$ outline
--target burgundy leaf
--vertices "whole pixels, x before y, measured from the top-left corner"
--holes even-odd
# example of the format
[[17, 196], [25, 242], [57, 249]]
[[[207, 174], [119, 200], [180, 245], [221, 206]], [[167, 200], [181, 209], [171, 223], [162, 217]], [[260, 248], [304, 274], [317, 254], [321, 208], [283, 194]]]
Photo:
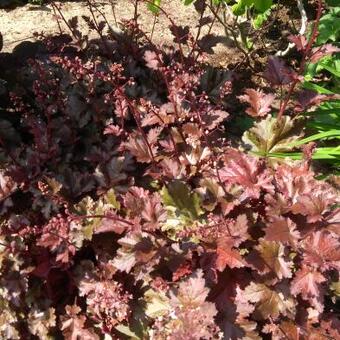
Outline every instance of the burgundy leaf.
[[296, 202], [292, 205], [291, 210], [294, 214], [300, 214], [306, 216], [309, 223], [313, 223], [324, 219], [324, 215], [330, 210], [332, 204], [336, 203], [337, 194], [331, 189], [327, 190], [315, 190], [309, 193], [299, 195], [296, 199]]
[[226, 111], [220, 110], [209, 110], [208, 112], [201, 115], [202, 121], [204, 125], [203, 126], [204, 129], [212, 130], [214, 129], [222, 123], [229, 115]]
[[48, 248], [51, 252], [56, 254], [56, 261], [61, 263], [66, 264], [70, 262], [71, 258], [76, 252], [76, 247], [73, 243], [71, 232], [71, 228], [77, 224], [74, 222], [69, 223], [68, 220], [62, 217], [57, 217], [51, 219], [48, 224], [44, 226], [41, 237], [38, 239], [37, 244], [38, 245], [45, 248]]
[[335, 209], [327, 216], [326, 220], [328, 225], [327, 228], [329, 230], [335, 234], [339, 236], [340, 236], [340, 208], [336, 208], [338, 209]]
[[181, 279], [185, 276], [189, 274], [192, 274], [192, 267], [190, 263], [184, 263], [180, 265], [173, 274], [172, 276], [172, 280], [175, 282]]
[[206, 5], [206, 0], [197, 0], [195, 1], [194, 2], [194, 6], [196, 11], [201, 14], [202, 13], [203, 13], [206, 8], [207, 4]]
[[234, 249], [232, 249], [230, 245], [226, 244], [221, 244], [224, 242], [220, 242], [222, 243], [217, 247], [216, 253], [217, 255], [216, 262], [216, 266], [217, 270], [222, 271], [226, 268], [226, 266], [230, 267], [231, 268], [239, 268], [244, 267], [244, 262], [238, 250]]
[[129, 109], [129, 105], [127, 100], [117, 91], [117, 92], [115, 95], [116, 98], [115, 103], [115, 108], [116, 108], [115, 112], [117, 116], [123, 119], [125, 119], [128, 117]]
[[277, 57], [273, 56], [272, 56], [268, 58], [268, 62], [267, 67], [264, 73], [264, 77], [271, 83], [271, 85], [277, 86], [282, 85], [286, 85], [292, 82], [297, 75], [296, 74], [291, 68], [286, 66], [284, 62], [284, 61]]
[[268, 224], [265, 230], [266, 234], [265, 239], [269, 241], [273, 241], [280, 242], [284, 244], [289, 244], [293, 247], [295, 247], [297, 243], [300, 238], [300, 233], [296, 229], [296, 225], [291, 219], [282, 217], [276, 217], [273, 221]]
[[273, 94], [264, 94], [261, 90], [247, 89], [245, 91], [245, 95], [239, 96], [240, 101], [248, 103], [250, 106], [246, 111], [250, 116], [255, 117], [262, 117], [264, 116], [271, 111], [270, 107], [275, 98]]
[[166, 219], [166, 212], [162, 206], [160, 196], [160, 195], [156, 193], [148, 196], [144, 203], [144, 208], [141, 214], [143, 218], [146, 222], [144, 225], [145, 230], [155, 231], [160, 225], [160, 223], [164, 222]]
[[125, 194], [124, 199], [124, 204], [129, 213], [133, 215], [131, 217], [138, 216], [143, 209], [144, 207], [145, 201], [149, 195], [149, 191], [139, 187], [133, 186], [131, 187], [130, 187], [128, 192]]
[[147, 50], [144, 54], [144, 59], [146, 63], [146, 66], [154, 70], [158, 70], [160, 66], [161, 58], [157, 53], [153, 51]]
[[0, 201], [4, 200], [5, 199], [11, 195], [11, 193], [13, 193], [17, 187], [17, 184], [14, 182], [12, 178], [6, 175], [5, 175], [3, 171], [1, 171], [0, 174]]
[[241, 243], [245, 241], [249, 238], [248, 227], [248, 220], [246, 214], [241, 214], [243, 215], [239, 215], [233, 223], [229, 225], [228, 229], [230, 232], [231, 236], [233, 239], [233, 246], [238, 247]]
[[[276, 274], [280, 280], [284, 278], [290, 278], [292, 275], [291, 266], [292, 268], [292, 262], [287, 260], [284, 251], [284, 246], [280, 242], [272, 241], [274, 242], [264, 240], [260, 240], [260, 244], [256, 248], [264, 262], [266, 267]], [[267, 270], [263, 271], [267, 273]]]
[[307, 267], [304, 267], [296, 272], [294, 277], [292, 281], [291, 289], [291, 293], [296, 296], [296, 295], [301, 294], [302, 298], [311, 302], [312, 305], [319, 306], [322, 299], [322, 289], [320, 284], [326, 281], [326, 278], [319, 272], [315, 270], [311, 269]]
[[102, 218], [101, 222], [100, 223], [96, 228], [94, 231], [94, 234], [99, 234], [104, 233], [113, 232], [117, 234], [121, 234], [128, 229], [131, 225], [128, 221], [126, 222], [119, 218], [116, 219], [114, 214], [110, 213], [106, 213], [106, 217]]
[[152, 159], [153, 155], [157, 153], [157, 147], [155, 146], [150, 146], [150, 149], [145, 139], [145, 137], [137, 133], [131, 134], [127, 142], [123, 143], [122, 145], [125, 149], [130, 151], [132, 155], [136, 157], [137, 161], [143, 163], [148, 163], [152, 162]]
[[325, 319], [321, 321], [321, 327], [319, 328], [326, 330], [332, 339], [339, 339], [340, 337], [340, 322], [339, 318], [335, 315], [327, 315]]
[[298, 51], [304, 51], [304, 50], [306, 47], [308, 42], [307, 41], [306, 37], [302, 35], [291, 35], [287, 38], [293, 43], [294, 43]]
[[123, 131], [118, 125], [114, 125], [112, 124], [107, 126], [106, 126], [104, 130], [104, 135], [110, 134], [116, 136], [120, 136], [123, 132]]
[[269, 288], [266, 284], [251, 282], [245, 289], [243, 292], [245, 298], [250, 302], [255, 304], [255, 311], [261, 319], [266, 320], [269, 316], [275, 319], [281, 314], [286, 314], [292, 307], [291, 301], [285, 299], [285, 297], [278, 290]]
[[317, 268], [319, 270], [323, 272], [330, 269], [340, 270], [340, 243], [338, 237], [335, 237], [335, 235], [326, 231], [318, 231], [313, 233], [304, 240], [302, 244], [303, 245], [304, 253], [303, 257], [304, 259], [304, 263], [311, 267]]
[[160, 134], [162, 131], [162, 127], [157, 127], [155, 128], [151, 128], [148, 133], [147, 136], [148, 142], [152, 145], [156, 144], [158, 142]]
[[63, 331], [63, 335], [66, 340], [84, 339], [85, 340], [99, 340], [99, 336], [96, 334], [92, 328], [86, 328], [85, 324], [86, 322], [86, 316], [79, 314], [81, 310], [78, 306], [74, 305], [73, 306], [67, 305], [65, 308], [66, 314], [61, 317], [61, 330]]
[[189, 26], [184, 26], [186, 27], [176, 25], [172, 24], [174, 25], [169, 26], [171, 32], [174, 38], [173, 41], [176, 43], [186, 44], [188, 40], [189, 36]]
[[181, 178], [181, 175], [185, 173], [184, 166], [183, 164], [179, 164], [177, 161], [167, 158], [165, 158], [165, 159], [161, 161], [160, 165], [164, 176], [169, 178], [170, 179], [177, 179]]
[[319, 61], [322, 58], [328, 55], [332, 55], [334, 53], [340, 52], [340, 48], [337, 47], [331, 44], [326, 44], [320, 47], [316, 47], [312, 49], [312, 55], [310, 59], [310, 62], [315, 63]]
[[156, 124], [161, 126], [165, 125], [166, 126], [174, 122], [175, 121], [174, 108], [172, 103], [168, 103], [161, 105], [159, 109], [154, 111], [152, 110], [146, 113], [142, 120], [142, 126], [149, 126], [156, 125]]
[[306, 110], [312, 106], [317, 106], [323, 102], [327, 100], [336, 99], [336, 95], [330, 95], [318, 94], [318, 93], [311, 90], [303, 90], [298, 93], [297, 98], [298, 103], [297, 101], [296, 111], [301, 112]]
[[241, 196], [241, 200], [248, 198], [259, 198], [261, 192], [263, 191], [272, 192], [274, 188], [272, 184], [272, 176], [264, 168], [262, 162], [255, 158], [242, 153], [234, 149], [229, 149], [226, 153], [224, 166], [220, 171], [221, 181], [233, 184], [237, 184], [244, 188], [244, 192]]

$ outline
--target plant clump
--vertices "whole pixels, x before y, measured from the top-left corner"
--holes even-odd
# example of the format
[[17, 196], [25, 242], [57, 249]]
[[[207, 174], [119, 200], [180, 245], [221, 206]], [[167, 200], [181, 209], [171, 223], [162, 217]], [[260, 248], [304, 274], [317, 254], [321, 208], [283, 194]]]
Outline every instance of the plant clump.
[[[77, 18], [68, 22], [73, 39], [66, 35], [55, 37], [40, 36], [45, 52], [25, 62], [16, 71], [15, 87], [8, 83], [6, 106], [1, 107], [0, 156], [1, 166], [0, 179], [1, 221], [0, 244], [0, 337], [4, 339], [48, 338], [83, 339], [255, 339], [339, 338], [339, 321], [336, 306], [339, 295], [340, 245], [339, 241], [340, 207], [339, 187], [317, 176], [312, 159], [317, 149], [306, 128], [306, 123], [316, 106], [337, 102], [338, 95], [310, 93], [301, 96], [306, 64], [334, 56], [339, 49], [329, 44], [315, 47], [322, 10], [320, 0], [310, 37], [295, 35], [290, 38], [301, 53], [300, 68], [295, 68], [276, 56], [270, 56], [262, 76], [268, 84], [266, 88], [245, 88], [235, 94], [236, 72], [209, 69], [204, 62], [205, 46], [181, 26], [171, 25], [176, 44], [165, 49], [155, 45], [134, 20], [124, 22], [124, 34], [104, 33], [105, 24], [87, 16], [86, 21], [100, 36], [92, 41], [77, 31]], [[229, 103], [237, 99], [244, 115], [251, 118], [252, 126], [236, 137], [229, 132], [237, 114]], [[291, 151], [300, 153], [299, 159], [287, 158]]]

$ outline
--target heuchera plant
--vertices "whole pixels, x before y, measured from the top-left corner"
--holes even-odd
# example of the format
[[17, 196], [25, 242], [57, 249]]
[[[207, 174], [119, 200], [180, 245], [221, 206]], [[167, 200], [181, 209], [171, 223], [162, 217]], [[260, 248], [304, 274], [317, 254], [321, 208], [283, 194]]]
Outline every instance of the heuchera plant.
[[[125, 22], [125, 35], [105, 37], [102, 33], [102, 24], [86, 19], [95, 28], [101, 28], [100, 40], [70, 43], [67, 36], [44, 39], [50, 51], [47, 57], [37, 58], [21, 69], [24, 85], [12, 93], [8, 109], [16, 124], [6, 121], [7, 131], [1, 138], [1, 162], [0, 307], [0, 334], [3, 339], [49, 338], [86, 339], [261, 339], [336, 339], [340, 337], [336, 304], [340, 291], [339, 284], [340, 252], [339, 248], [340, 200], [339, 192], [327, 182], [317, 180], [311, 166], [312, 144], [303, 148], [304, 159], [299, 162], [272, 160], [258, 156], [274, 150], [288, 150], [304, 133], [295, 109], [302, 106], [305, 111], [325, 98], [311, 96], [301, 104], [295, 96], [307, 60], [336, 51], [333, 45], [312, 49], [321, 12], [320, 2], [311, 37], [291, 37], [303, 54], [300, 70], [295, 71], [278, 58], [270, 58], [264, 76], [272, 87], [277, 87], [283, 95], [277, 110], [273, 110], [277, 97], [260, 89], [246, 89], [239, 99], [247, 105], [245, 112], [255, 118], [254, 126], [243, 135], [243, 149], [248, 146], [254, 153], [246, 153], [228, 138], [228, 121], [231, 116], [224, 108], [232, 90], [233, 75], [225, 74], [222, 83], [210, 84], [214, 97], [209, 96], [205, 87], [207, 72], [201, 61], [200, 45], [183, 27], [171, 26], [178, 46], [162, 50], [153, 44], [133, 20]], [[75, 33], [77, 23], [75, 19], [68, 23]]]

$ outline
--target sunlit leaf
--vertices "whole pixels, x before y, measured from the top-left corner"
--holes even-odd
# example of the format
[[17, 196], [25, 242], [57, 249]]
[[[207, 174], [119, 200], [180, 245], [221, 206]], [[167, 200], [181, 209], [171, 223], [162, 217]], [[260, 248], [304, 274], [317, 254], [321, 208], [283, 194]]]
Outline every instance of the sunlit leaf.
[[242, 140], [247, 144], [251, 146], [251, 150], [266, 156], [269, 152], [273, 153], [276, 152], [291, 151], [293, 148], [292, 143], [295, 142], [301, 138], [302, 134], [301, 130], [298, 129], [299, 122], [290, 118], [289, 116], [284, 116], [279, 120], [269, 115], [265, 119], [255, 123], [253, 127], [244, 133]]

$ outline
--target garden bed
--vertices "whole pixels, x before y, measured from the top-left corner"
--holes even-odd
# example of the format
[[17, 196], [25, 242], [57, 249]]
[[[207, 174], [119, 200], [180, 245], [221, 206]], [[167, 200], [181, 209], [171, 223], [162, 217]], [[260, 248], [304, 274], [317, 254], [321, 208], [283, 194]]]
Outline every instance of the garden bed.
[[340, 9], [330, 1], [296, 2], [277, 4], [271, 1], [241, 0], [229, 2], [202, 0], [153, 1], [152, 6], [144, 1], [117, 1], [114, 16], [110, 3], [89, 2], [52, 3], [38, 7], [30, 5], [0, 12], [0, 28], [4, 42], [0, 60], [0, 339], [137, 339], [166, 340], [251, 339], [339, 339], [340, 200], [339, 183], [340, 150], [339, 21]]

